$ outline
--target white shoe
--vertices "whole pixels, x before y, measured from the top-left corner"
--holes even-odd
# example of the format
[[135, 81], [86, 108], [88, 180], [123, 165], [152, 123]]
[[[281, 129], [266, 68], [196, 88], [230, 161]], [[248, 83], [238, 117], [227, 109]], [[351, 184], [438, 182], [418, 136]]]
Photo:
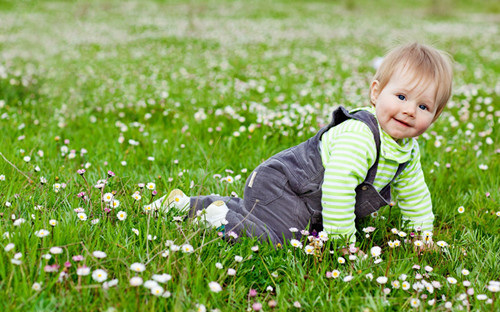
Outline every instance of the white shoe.
[[217, 228], [223, 225], [227, 224], [226, 218], [228, 211], [229, 210], [227, 206], [223, 201], [219, 200], [218, 200], [209, 205], [206, 209], [206, 213], [203, 217], [209, 224]]
[[190, 199], [191, 198], [186, 195], [182, 191], [178, 189], [175, 189], [170, 192], [164, 205], [166, 206], [166, 208], [165, 212], [172, 208], [174, 208], [180, 211], [181, 212], [185, 212], [189, 210], [190, 206]]

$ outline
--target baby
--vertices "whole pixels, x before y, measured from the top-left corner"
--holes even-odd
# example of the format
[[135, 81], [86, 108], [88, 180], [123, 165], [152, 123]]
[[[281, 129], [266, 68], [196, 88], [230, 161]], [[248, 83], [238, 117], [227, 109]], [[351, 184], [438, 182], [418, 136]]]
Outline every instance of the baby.
[[173, 190], [170, 194], [152, 203], [153, 208], [167, 210], [174, 207], [193, 216], [202, 209], [207, 209], [202, 216], [211, 225], [217, 227], [224, 226], [226, 233], [232, 231], [239, 235], [256, 236], [263, 240], [269, 240], [276, 245], [292, 238], [291, 228], [325, 231], [333, 238], [345, 237], [351, 242], [355, 241], [355, 219], [364, 217], [391, 203], [391, 187], [394, 193], [404, 221], [412, 228], [419, 228], [423, 231], [432, 231], [434, 218], [430, 195], [420, 163], [420, 152], [417, 139], [439, 116], [450, 98], [452, 87], [452, 69], [450, 57], [430, 46], [414, 43], [398, 47], [387, 54], [377, 71], [370, 86], [370, 100], [371, 106], [350, 111], [340, 107], [334, 111], [332, 121], [307, 141], [276, 154], [258, 166], [249, 176], [246, 182], [243, 198], [223, 197], [213, 195], [189, 197], [179, 190]]

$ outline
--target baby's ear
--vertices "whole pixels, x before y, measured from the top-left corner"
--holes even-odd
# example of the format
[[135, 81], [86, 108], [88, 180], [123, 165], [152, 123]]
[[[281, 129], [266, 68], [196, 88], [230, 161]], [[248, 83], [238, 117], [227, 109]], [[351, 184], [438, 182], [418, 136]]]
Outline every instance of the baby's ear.
[[380, 88], [380, 84], [378, 80], [373, 80], [370, 86], [370, 101], [373, 106], [377, 105], [376, 104], [376, 102], [380, 93], [379, 86]]

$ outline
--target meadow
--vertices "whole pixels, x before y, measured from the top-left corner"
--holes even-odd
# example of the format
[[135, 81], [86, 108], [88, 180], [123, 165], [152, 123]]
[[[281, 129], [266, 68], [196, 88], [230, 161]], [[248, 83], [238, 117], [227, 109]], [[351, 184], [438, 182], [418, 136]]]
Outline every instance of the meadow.
[[[0, 311], [10, 311], [498, 311], [500, 282], [500, 152], [498, 124], [500, 117], [500, 7], [496, 1], [263, 1], [175, 1], [5, 1], [0, 1], [0, 235]], [[279, 247], [242, 236], [237, 243], [226, 242], [216, 230], [179, 217], [175, 209], [165, 213], [143, 209], [147, 204], [177, 188], [190, 195], [214, 193], [241, 197], [248, 174], [261, 162], [277, 152], [308, 139], [330, 120], [331, 112], [340, 105], [350, 108], [368, 106], [368, 86], [375, 71], [374, 63], [396, 44], [415, 40], [431, 44], [453, 55], [455, 75], [453, 97], [442, 115], [419, 140], [426, 181], [431, 191], [435, 216], [432, 248], [420, 253], [415, 244], [425, 244], [426, 237], [403, 227], [398, 208], [383, 208], [378, 215], [358, 221], [357, 246], [367, 255], [340, 252], [345, 242], [322, 237], [321, 243], [296, 230], [297, 240]]]

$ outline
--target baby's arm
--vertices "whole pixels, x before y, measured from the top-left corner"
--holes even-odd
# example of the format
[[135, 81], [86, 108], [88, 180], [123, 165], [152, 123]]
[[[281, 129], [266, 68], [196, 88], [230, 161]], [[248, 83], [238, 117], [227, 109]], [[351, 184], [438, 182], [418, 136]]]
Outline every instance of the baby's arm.
[[368, 170], [374, 163], [376, 156], [376, 149], [373, 134], [367, 126], [360, 121], [349, 120], [333, 129], [335, 132], [329, 132], [323, 136], [322, 153], [328, 153], [321, 158], [328, 161], [324, 163], [325, 169], [324, 181], [322, 187], [322, 208], [323, 226], [325, 231], [330, 234], [334, 234], [333, 238], [340, 238], [340, 236], [348, 236], [351, 242], [355, 242], [355, 198], [356, 196], [355, 189], [365, 178]]
[[403, 220], [407, 220], [410, 221], [409, 226], [415, 229], [419, 226], [422, 231], [432, 231], [433, 227], [434, 215], [432, 211], [432, 204], [429, 190], [425, 182], [423, 173], [420, 162], [420, 154], [418, 146], [417, 144], [416, 147], [412, 154], [412, 158], [409, 164], [393, 184], [393, 187], [397, 195], [398, 204], [401, 209]]

